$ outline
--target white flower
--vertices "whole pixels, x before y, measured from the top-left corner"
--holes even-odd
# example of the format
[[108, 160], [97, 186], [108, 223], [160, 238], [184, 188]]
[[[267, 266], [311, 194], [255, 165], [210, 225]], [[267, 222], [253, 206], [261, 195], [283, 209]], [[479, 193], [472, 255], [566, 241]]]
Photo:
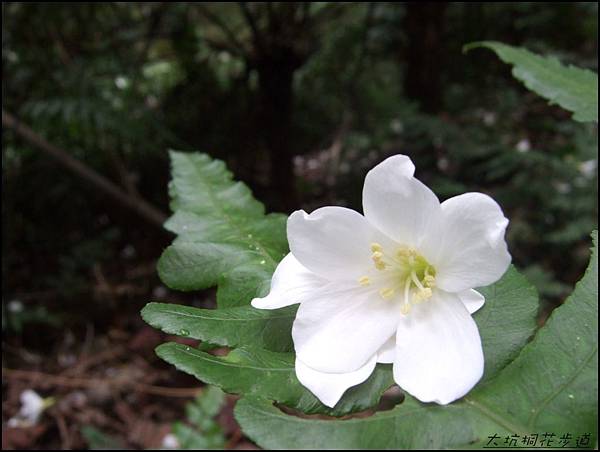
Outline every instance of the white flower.
[[587, 178], [592, 178], [595, 174], [597, 167], [597, 159], [592, 159], [580, 163], [579, 166], [579, 170], [581, 174]]
[[296, 355], [296, 373], [299, 381], [328, 406], [333, 407], [347, 389], [368, 379], [377, 362], [393, 364], [394, 379], [399, 386], [423, 402], [449, 403], [465, 395], [481, 379], [484, 361], [478, 329], [471, 315], [484, 304], [484, 296], [472, 289], [493, 283], [503, 275], [511, 260], [504, 237], [508, 222], [497, 203], [489, 196], [479, 193], [468, 193], [440, 202], [432, 191], [413, 176], [415, 168], [408, 156], [398, 155], [389, 158], [367, 173], [363, 190], [364, 216], [350, 209], [339, 207], [322, 207], [311, 213], [296, 211], [288, 218], [287, 233], [291, 252], [280, 263], [273, 276], [270, 293], [266, 297], [253, 299], [252, 306], [263, 309], [275, 309], [300, 302], [292, 331]]
[[54, 399], [51, 397], [44, 399], [31, 389], [27, 389], [21, 393], [20, 400], [22, 405], [17, 415], [9, 419], [8, 426], [13, 427], [28, 427], [36, 425], [43, 411], [54, 403]]
[[181, 448], [181, 446], [177, 437], [173, 434], [169, 433], [164, 436], [162, 442], [162, 448], [169, 449], [177, 449]]
[[519, 141], [516, 146], [517, 151], [521, 153], [525, 153], [529, 151], [531, 149], [531, 145], [530, 141], [526, 138]]

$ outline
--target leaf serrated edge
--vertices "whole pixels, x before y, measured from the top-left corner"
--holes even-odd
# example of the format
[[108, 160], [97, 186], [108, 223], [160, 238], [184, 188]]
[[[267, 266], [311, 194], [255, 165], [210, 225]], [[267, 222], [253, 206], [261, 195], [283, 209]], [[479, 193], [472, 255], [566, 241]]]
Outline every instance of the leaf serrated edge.
[[[525, 48], [516, 47], [496, 41], [478, 41], [463, 45], [462, 52], [464, 54], [475, 48], [485, 48], [494, 52], [501, 61], [512, 66], [511, 72], [514, 77], [526, 86], [526, 88], [548, 101], [550, 105], [556, 105], [572, 114], [572, 119], [581, 122], [598, 122], [597, 103], [597, 74], [589, 69], [575, 66], [571, 64], [567, 65], [563, 64], [558, 58], [551, 56], [543, 56], [535, 53]], [[542, 94], [539, 89], [534, 88], [530, 79], [525, 77], [519, 72], [523, 69], [520, 64], [509, 61], [501, 54], [505, 51], [511, 51], [520, 52], [527, 56], [531, 56], [530, 63], [534, 65], [538, 65], [537, 59], [544, 59], [561, 67], [567, 70], [575, 70], [580, 71], [582, 75], [595, 77], [596, 97], [596, 103], [588, 105], [592, 111], [595, 104], [596, 109], [596, 114], [588, 112], [588, 108], [576, 109], [564, 105], [556, 100], [557, 95], [551, 96], [546, 93]], [[570, 80], [561, 74], [559, 76], [568, 82]], [[550, 70], [542, 66], [541, 70], [546, 72]]]

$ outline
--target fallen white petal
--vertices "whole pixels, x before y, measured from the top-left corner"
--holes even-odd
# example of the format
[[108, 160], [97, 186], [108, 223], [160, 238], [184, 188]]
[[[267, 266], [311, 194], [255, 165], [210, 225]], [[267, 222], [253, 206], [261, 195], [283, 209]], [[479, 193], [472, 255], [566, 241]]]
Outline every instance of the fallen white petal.
[[22, 405], [20, 411], [20, 415], [31, 422], [33, 424], [37, 423], [37, 421], [44, 409], [44, 399], [40, 396], [34, 391], [29, 389], [22, 392], [20, 398]]
[[179, 449], [181, 446], [178, 439], [177, 438], [174, 434], [169, 433], [164, 436], [162, 440], [162, 447], [168, 449]]

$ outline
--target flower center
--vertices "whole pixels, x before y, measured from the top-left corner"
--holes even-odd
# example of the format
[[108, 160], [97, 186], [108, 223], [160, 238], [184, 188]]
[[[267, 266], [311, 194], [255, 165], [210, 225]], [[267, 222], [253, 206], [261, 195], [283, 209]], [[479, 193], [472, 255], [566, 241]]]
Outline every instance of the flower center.
[[432, 297], [432, 289], [435, 285], [436, 269], [429, 264], [427, 260], [414, 249], [406, 246], [401, 246], [392, 254], [386, 254], [381, 245], [377, 243], [371, 243], [371, 249], [372, 253], [371, 257], [376, 271], [372, 276], [364, 275], [357, 282], [362, 286], [370, 286], [373, 282], [380, 286], [379, 295], [386, 300], [390, 300], [399, 296], [401, 304], [400, 306], [401, 312], [405, 315], [410, 312], [411, 304], [417, 304]]

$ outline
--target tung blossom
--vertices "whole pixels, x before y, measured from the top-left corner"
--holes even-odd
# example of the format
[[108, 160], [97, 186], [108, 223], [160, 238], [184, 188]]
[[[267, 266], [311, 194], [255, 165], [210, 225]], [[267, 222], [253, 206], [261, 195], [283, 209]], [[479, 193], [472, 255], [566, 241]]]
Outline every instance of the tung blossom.
[[504, 237], [508, 222], [497, 203], [484, 193], [468, 193], [440, 202], [433, 192], [413, 176], [415, 168], [408, 156], [396, 155], [385, 160], [367, 174], [363, 190], [364, 216], [353, 210], [341, 207], [322, 207], [309, 214], [301, 210], [293, 213], [287, 221], [287, 234], [291, 252], [280, 262], [273, 276], [270, 293], [265, 298], [254, 298], [252, 306], [272, 310], [300, 302], [292, 330], [296, 358], [295, 369], [298, 380], [329, 407], [333, 407], [348, 388], [367, 380], [377, 363], [393, 363], [394, 380], [403, 389], [421, 401], [447, 404], [465, 395], [483, 375], [484, 360], [478, 328], [471, 315], [484, 304], [484, 297], [472, 288], [490, 285], [503, 275], [511, 260]]

